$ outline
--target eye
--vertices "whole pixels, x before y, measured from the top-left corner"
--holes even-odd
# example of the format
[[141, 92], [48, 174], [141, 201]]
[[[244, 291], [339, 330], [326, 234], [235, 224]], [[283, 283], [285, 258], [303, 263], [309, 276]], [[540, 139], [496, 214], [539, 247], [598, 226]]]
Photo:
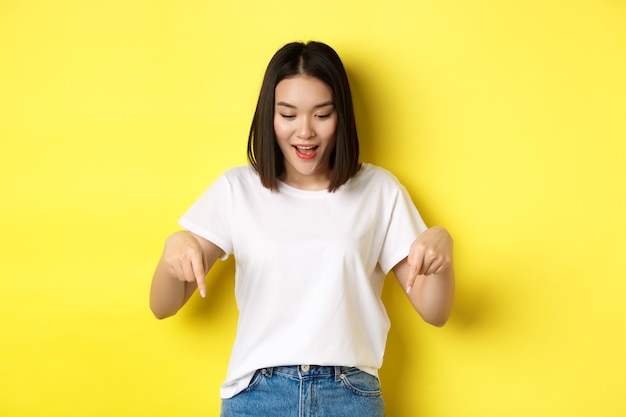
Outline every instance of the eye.
[[292, 120], [295, 119], [295, 115], [286, 114], [280, 113], [280, 115], [283, 119], [284, 118], [288, 120]]
[[324, 110], [325, 109], [319, 109], [319, 113], [315, 114], [315, 118], [322, 120], [328, 119], [335, 114], [335, 110], [334, 106], [327, 106], [329, 107]]

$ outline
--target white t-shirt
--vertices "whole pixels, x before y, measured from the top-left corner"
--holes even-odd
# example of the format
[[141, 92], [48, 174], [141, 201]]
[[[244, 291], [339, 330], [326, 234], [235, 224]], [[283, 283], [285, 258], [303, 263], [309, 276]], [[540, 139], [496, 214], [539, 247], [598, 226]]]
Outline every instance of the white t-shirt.
[[256, 370], [265, 367], [302, 364], [354, 366], [375, 375], [382, 364], [389, 322], [381, 297], [385, 275], [409, 253], [410, 245], [426, 227], [404, 187], [387, 170], [363, 163], [360, 171], [336, 192], [299, 190], [280, 182], [279, 193], [263, 187], [257, 174], [251, 166], [232, 168], [219, 177], [179, 221], [180, 225], [214, 243], [228, 255], [233, 254], [236, 262], [235, 294], [239, 311], [238, 327], [226, 379], [221, 388], [221, 398], [229, 398], [246, 388]]

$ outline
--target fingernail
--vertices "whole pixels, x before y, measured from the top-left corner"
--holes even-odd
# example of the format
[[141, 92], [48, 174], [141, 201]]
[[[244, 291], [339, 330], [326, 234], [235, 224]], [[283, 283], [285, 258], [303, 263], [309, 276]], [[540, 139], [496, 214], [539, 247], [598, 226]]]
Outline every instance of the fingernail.
[[205, 298], [206, 295], [205, 290], [201, 289], [200, 292], [201, 297], [204, 298]]
[[412, 289], [412, 285], [408, 285], [406, 289], [406, 293], [408, 294], [410, 293]]

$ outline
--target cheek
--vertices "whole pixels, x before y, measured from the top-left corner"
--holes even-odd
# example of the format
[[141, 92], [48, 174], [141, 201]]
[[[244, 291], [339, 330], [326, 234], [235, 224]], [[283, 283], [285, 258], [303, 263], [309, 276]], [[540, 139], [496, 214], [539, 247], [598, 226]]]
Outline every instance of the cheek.
[[277, 138], [277, 139], [281, 139], [285, 137], [287, 134], [287, 129], [285, 125], [279, 121], [275, 119], [274, 122], [274, 126], [273, 124], [275, 134]]
[[323, 134], [324, 132], [324, 136], [334, 141], [336, 133], [336, 123], [331, 125], [330, 125], [325, 128]]

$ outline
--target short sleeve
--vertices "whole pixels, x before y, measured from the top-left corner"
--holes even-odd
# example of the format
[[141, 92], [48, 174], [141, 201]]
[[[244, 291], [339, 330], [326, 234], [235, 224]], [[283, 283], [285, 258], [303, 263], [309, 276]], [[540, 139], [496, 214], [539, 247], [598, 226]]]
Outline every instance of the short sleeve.
[[231, 220], [232, 212], [232, 188], [227, 176], [223, 174], [210, 186], [179, 220], [179, 225], [188, 230], [208, 240], [222, 249], [225, 253], [222, 259], [226, 259], [232, 252], [232, 235], [231, 230], [232, 224]]
[[408, 255], [412, 243], [414, 242], [418, 235], [425, 231], [427, 227], [412, 200], [404, 185], [398, 184], [398, 189], [395, 197], [392, 201], [392, 207], [388, 225], [384, 240], [379, 263], [385, 274], [389, 273], [394, 267]]

